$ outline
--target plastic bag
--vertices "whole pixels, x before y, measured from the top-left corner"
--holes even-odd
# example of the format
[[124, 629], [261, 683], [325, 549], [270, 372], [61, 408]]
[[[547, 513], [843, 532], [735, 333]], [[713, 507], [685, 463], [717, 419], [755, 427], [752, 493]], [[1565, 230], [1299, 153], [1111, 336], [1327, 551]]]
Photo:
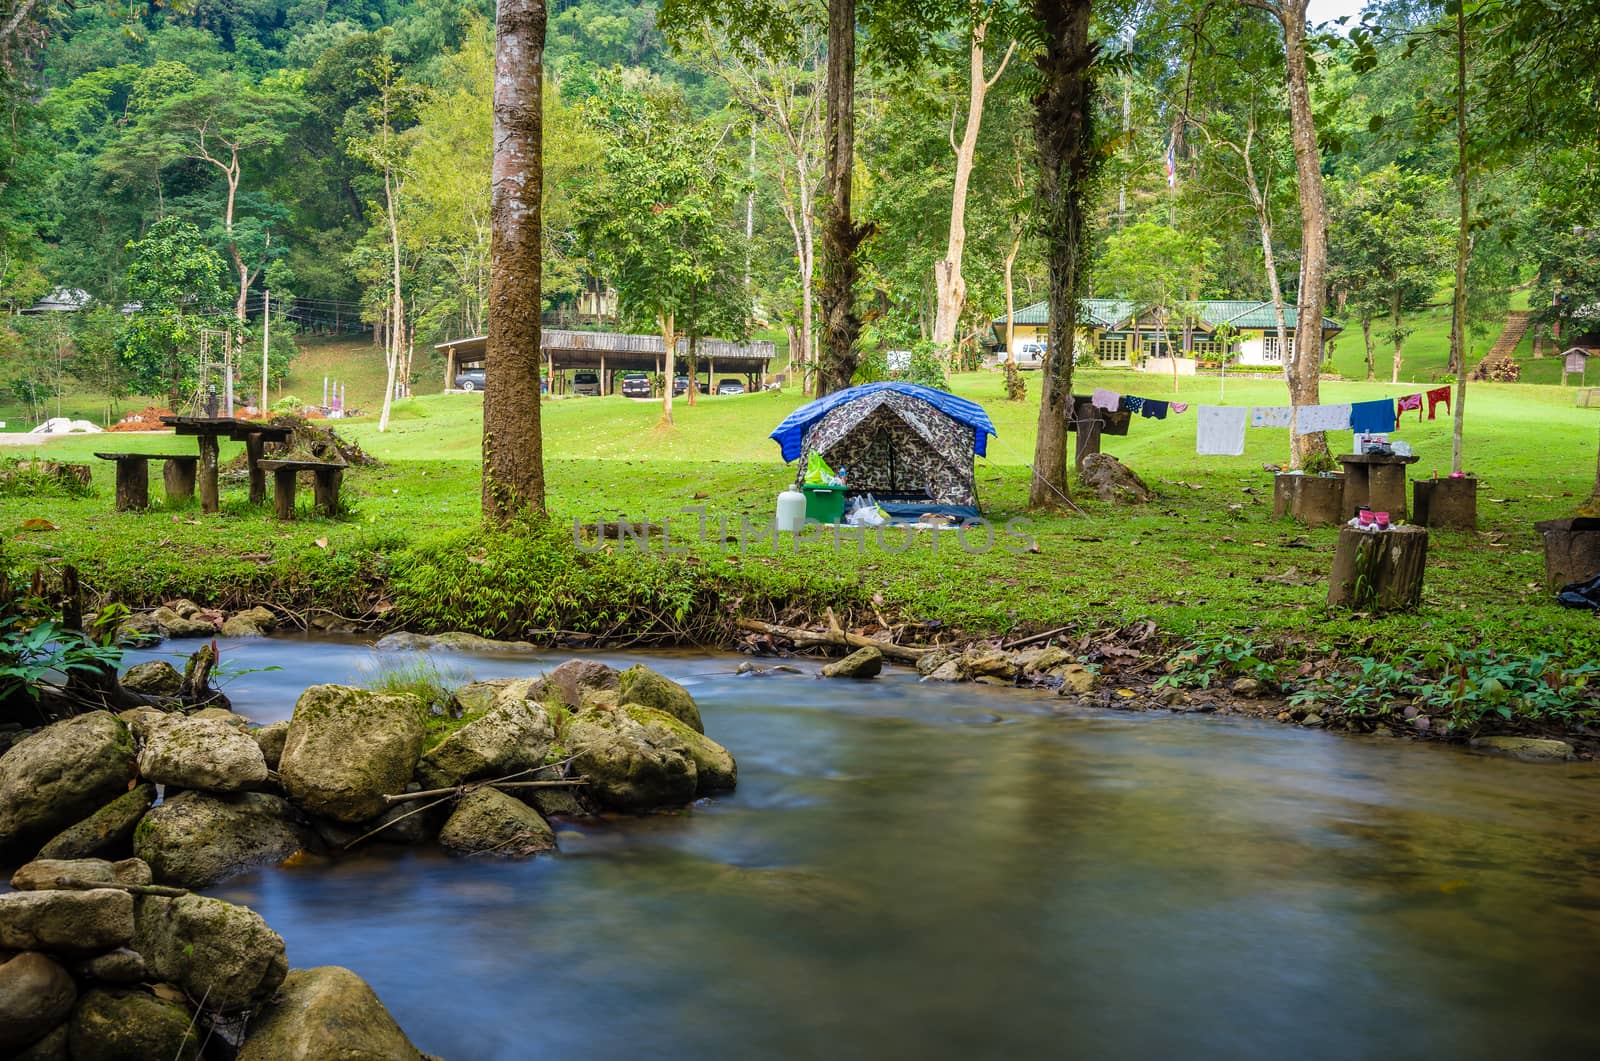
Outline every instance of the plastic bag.
[[812, 452], [809, 456], [804, 484], [814, 486], [838, 486], [843, 485], [843, 479], [832, 470], [817, 452]]
[[869, 495], [855, 497], [845, 517], [845, 524], [851, 526], [873, 527], [886, 525], [889, 521], [889, 515], [875, 503], [875, 500]]

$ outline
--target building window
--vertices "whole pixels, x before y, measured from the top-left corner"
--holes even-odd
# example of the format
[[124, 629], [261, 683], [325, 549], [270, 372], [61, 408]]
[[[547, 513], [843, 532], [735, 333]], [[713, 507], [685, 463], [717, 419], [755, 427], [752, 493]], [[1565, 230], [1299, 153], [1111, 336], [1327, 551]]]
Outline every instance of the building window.
[[1129, 359], [1129, 342], [1127, 336], [1115, 336], [1101, 335], [1096, 342], [1096, 357], [1100, 362], [1108, 364], [1126, 364]]
[[1214, 339], [1197, 337], [1191, 339], [1191, 349], [1194, 356], [1200, 359], [1209, 360], [1219, 358], [1227, 352], [1227, 346], [1223, 343]]
[[[1279, 347], [1279, 340], [1277, 334], [1264, 334], [1263, 339], [1263, 361], [1270, 363], [1281, 363], [1285, 360], [1284, 353]], [[1287, 353], [1292, 357], [1294, 350], [1294, 336], [1287, 336], [1286, 343]]]

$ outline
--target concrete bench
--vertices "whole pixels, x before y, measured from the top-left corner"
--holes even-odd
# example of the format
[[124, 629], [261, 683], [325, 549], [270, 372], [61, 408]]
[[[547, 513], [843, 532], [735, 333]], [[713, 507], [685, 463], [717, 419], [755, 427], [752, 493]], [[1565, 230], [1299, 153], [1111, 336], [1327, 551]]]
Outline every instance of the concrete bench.
[[290, 520], [294, 518], [296, 481], [299, 472], [309, 472], [314, 474], [314, 508], [330, 516], [337, 514], [339, 503], [339, 495], [343, 472], [348, 465], [341, 463], [301, 460], [261, 460], [258, 465], [265, 471], [272, 472], [274, 479], [274, 498], [275, 514], [279, 519]]
[[95, 458], [116, 462], [116, 492], [115, 509], [119, 511], [147, 509], [149, 504], [148, 491], [148, 462], [154, 460], [164, 461], [163, 481], [167, 498], [174, 502], [194, 497], [198, 454], [109, 453], [97, 451]]

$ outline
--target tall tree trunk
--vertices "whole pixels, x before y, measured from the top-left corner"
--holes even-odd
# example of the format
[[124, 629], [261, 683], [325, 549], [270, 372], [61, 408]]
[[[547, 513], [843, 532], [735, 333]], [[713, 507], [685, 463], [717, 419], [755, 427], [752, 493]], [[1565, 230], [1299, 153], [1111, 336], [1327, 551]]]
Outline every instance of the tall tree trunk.
[[[1286, 81], [1302, 228], [1302, 258], [1293, 355], [1288, 355], [1286, 376], [1292, 405], [1299, 407], [1318, 404], [1322, 352], [1327, 256], [1327, 216], [1321, 172], [1321, 161], [1310, 97], [1305, 35], [1307, 0], [1278, 0], [1267, 8], [1279, 19], [1285, 37]], [[1302, 435], [1291, 432], [1290, 466], [1297, 469], [1311, 459], [1330, 457], [1324, 433]]]
[[401, 283], [400, 252], [395, 197], [391, 172], [386, 162], [384, 175], [386, 200], [385, 206], [391, 242], [391, 276], [392, 284], [388, 333], [386, 348], [386, 370], [387, 384], [381, 409], [378, 427], [380, 432], [386, 431], [389, 423], [404, 330], [404, 322]]
[[[699, 389], [698, 384], [698, 369], [697, 342], [698, 336], [695, 331], [691, 331], [688, 337], [687, 358], [689, 385], [687, 392], [688, 404], [692, 407], [697, 405], [696, 396]], [[711, 384], [714, 388], [714, 380]]]
[[962, 270], [966, 231], [964, 222], [968, 191], [987, 92], [1003, 73], [1015, 50], [1015, 41], [1011, 42], [993, 77], [986, 77], [984, 47], [988, 23], [986, 19], [974, 26], [969, 52], [969, 100], [962, 138], [959, 144], [954, 144], [955, 166], [946, 256], [934, 265], [936, 296], [936, 312], [932, 340], [953, 364], [955, 356], [955, 340], [960, 314], [965, 304], [966, 286]]
[[855, 287], [859, 266], [856, 252], [869, 230], [854, 221], [851, 208], [851, 185], [853, 165], [853, 112], [855, 65], [855, 0], [828, 0], [828, 37], [825, 129], [826, 157], [825, 179], [827, 207], [823, 238], [821, 302], [824, 317], [821, 362], [818, 367], [816, 392], [819, 397], [849, 386], [855, 371], [860, 321], [855, 309]]
[[542, 61], [547, 19], [544, 0], [499, 0], [496, 31], [489, 297], [489, 325], [486, 349], [486, 375], [494, 384], [485, 387], [484, 410], [482, 504], [486, 521], [503, 526], [520, 514], [545, 514], [545, 493], [540, 416], [542, 265], [541, 259], [542, 163]]
[[1371, 381], [1375, 380], [1375, 344], [1371, 329], [1371, 318], [1364, 313], [1360, 320], [1366, 353], [1366, 380]]
[[1029, 509], [1054, 509], [1071, 504], [1068, 488], [1067, 423], [1073, 407], [1071, 392], [1079, 297], [1087, 282], [1089, 212], [1093, 205], [1093, 182], [1098, 162], [1093, 127], [1094, 107], [1092, 66], [1096, 49], [1089, 39], [1092, 0], [1033, 0], [1033, 10], [1042, 30], [1043, 48], [1036, 62], [1042, 75], [1042, 86], [1034, 98], [1034, 124], [1040, 167], [1039, 191], [1040, 231], [1049, 272], [1049, 311], [1048, 344], [1029, 497]]
[[1390, 313], [1392, 330], [1391, 335], [1393, 347], [1391, 373], [1391, 383], [1398, 383], [1398, 377], [1402, 362], [1402, 351], [1403, 339], [1401, 331], [1402, 316], [1401, 311], [1401, 293], [1397, 284], [1391, 298]]
[[1467, 379], [1465, 338], [1466, 318], [1466, 283], [1471, 247], [1471, 238], [1468, 160], [1466, 75], [1467, 71], [1465, 4], [1458, 1], [1456, 15], [1456, 87], [1457, 185], [1459, 208], [1450, 346], [1450, 362], [1456, 374], [1456, 391], [1453, 412], [1452, 472], [1462, 472], [1464, 458], [1463, 433], [1465, 396]]
[[[678, 335], [675, 329], [675, 318], [673, 314], [667, 313], [657, 318], [664, 346], [664, 364], [665, 368], [663, 394], [663, 411], [661, 424], [667, 427], [672, 427], [674, 422], [672, 412], [675, 371], [676, 344]], [[693, 381], [691, 377], [689, 390], [692, 394]]]

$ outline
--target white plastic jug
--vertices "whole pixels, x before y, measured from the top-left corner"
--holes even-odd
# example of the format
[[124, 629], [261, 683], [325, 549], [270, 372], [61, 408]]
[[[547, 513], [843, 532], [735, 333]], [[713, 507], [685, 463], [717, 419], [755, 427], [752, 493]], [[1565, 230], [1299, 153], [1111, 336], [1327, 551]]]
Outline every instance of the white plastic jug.
[[781, 492], [777, 500], [776, 524], [779, 531], [799, 532], [804, 528], [806, 500], [804, 494], [792, 489]]

